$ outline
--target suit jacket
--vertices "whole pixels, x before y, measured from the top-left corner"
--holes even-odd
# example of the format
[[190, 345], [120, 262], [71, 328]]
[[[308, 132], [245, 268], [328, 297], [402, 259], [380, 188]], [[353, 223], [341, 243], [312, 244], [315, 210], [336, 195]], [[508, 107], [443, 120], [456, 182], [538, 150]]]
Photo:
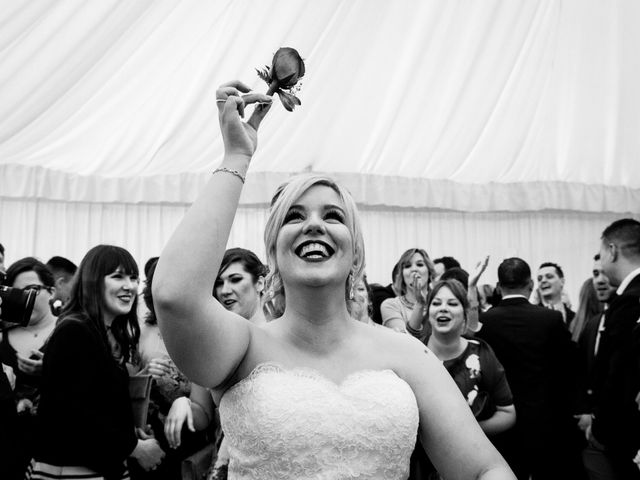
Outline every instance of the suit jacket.
[[572, 310], [565, 304], [566, 322], [566, 327], [570, 327], [574, 319], [575, 319], [576, 313]]
[[594, 402], [595, 360], [596, 362], [595, 347], [599, 326], [603, 313], [597, 313], [586, 320], [583, 330], [578, 340], [578, 378], [576, 406], [574, 410], [576, 414], [589, 414], [594, 412]]
[[[565, 311], [565, 323], [567, 327], [567, 328], [571, 326], [572, 323], [575, 318], [576, 314], [566, 303], [563, 303], [563, 304]], [[545, 306], [541, 301], [537, 303], [537, 305], [541, 306]], [[546, 307], [544, 308], [548, 308], [550, 307]]]
[[564, 323], [560, 312], [531, 304], [526, 298], [516, 297], [502, 300], [497, 306], [484, 313], [481, 318], [483, 325], [477, 336], [487, 341], [504, 367], [513, 394], [518, 426], [526, 431], [531, 440], [549, 441], [560, 423], [565, 424], [571, 419], [571, 411], [574, 395], [571, 371], [575, 361], [575, 344], [571, 341], [570, 334]]
[[635, 398], [640, 390], [640, 352], [638, 320], [640, 319], [640, 274], [631, 281], [622, 294], [614, 298], [605, 314], [605, 329], [602, 333], [595, 368], [596, 409], [592, 429], [593, 434], [599, 441], [631, 458], [640, 447], [640, 414]]

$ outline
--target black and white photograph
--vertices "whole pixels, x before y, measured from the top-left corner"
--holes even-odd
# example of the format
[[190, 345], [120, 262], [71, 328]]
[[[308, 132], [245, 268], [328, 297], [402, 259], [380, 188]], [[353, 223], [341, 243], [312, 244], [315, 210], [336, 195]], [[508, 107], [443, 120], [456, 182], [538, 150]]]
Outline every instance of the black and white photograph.
[[1, 0], [0, 11], [0, 480], [640, 480], [640, 1], [627, 0]]

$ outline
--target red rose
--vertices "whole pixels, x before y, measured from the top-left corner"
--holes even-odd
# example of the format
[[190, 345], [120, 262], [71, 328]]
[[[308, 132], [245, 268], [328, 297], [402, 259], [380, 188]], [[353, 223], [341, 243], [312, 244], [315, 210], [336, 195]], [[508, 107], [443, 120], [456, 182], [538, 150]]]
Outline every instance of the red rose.
[[303, 59], [295, 49], [288, 47], [281, 47], [275, 54], [272, 61], [271, 74], [272, 78], [278, 81], [280, 88], [291, 88], [295, 86], [300, 78], [304, 77], [305, 71], [305, 67]]
[[291, 90], [296, 90], [296, 86], [298, 82], [305, 74], [305, 65], [303, 60], [299, 54], [295, 49], [288, 47], [281, 47], [274, 55], [271, 67], [266, 67], [261, 70], [257, 70], [258, 75], [270, 86], [266, 95], [272, 95], [277, 92], [282, 103], [288, 111], [293, 111], [296, 105], [301, 105], [300, 99], [293, 94]]

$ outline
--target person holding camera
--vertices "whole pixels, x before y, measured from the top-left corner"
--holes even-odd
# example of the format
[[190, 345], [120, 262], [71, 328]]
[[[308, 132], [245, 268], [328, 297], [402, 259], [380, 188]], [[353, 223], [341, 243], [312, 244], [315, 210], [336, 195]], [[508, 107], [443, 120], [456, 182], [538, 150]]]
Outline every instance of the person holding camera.
[[138, 281], [138, 268], [131, 254], [125, 249], [109, 245], [99, 245], [89, 250], [80, 264], [70, 297], [48, 342], [42, 370], [41, 399], [38, 414], [38, 430], [36, 452], [27, 472], [27, 478], [48, 480], [79, 478], [118, 480], [128, 477], [126, 462], [130, 456], [145, 470], [155, 469], [165, 456], [156, 439], [138, 429], [137, 436], [129, 392], [129, 377], [126, 364], [136, 357], [137, 347], [140, 332], [136, 312]]
[[32, 455], [32, 448], [34, 440], [35, 418], [38, 406], [43, 357], [46, 342], [55, 326], [56, 320], [49, 307], [49, 302], [55, 290], [53, 276], [45, 264], [33, 257], [25, 257], [11, 264], [6, 273], [4, 284], [9, 287], [36, 295], [27, 325], [22, 325], [6, 311], [7, 318], [0, 317], [3, 321], [3, 327], [0, 331], [0, 362], [11, 368], [15, 376], [15, 387], [13, 392], [18, 416], [19, 443], [18, 461], [25, 470]]
[[55, 291], [53, 276], [45, 264], [33, 257], [26, 257], [13, 263], [7, 271], [4, 284], [14, 289], [25, 291], [34, 291], [36, 296], [28, 323], [24, 325], [20, 325], [10, 318], [3, 318], [4, 323], [0, 338], [0, 358], [3, 363], [12, 367], [16, 375], [16, 392], [19, 402], [18, 408], [20, 412], [25, 411], [36, 411], [34, 402], [42, 368], [42, 360], [45, 343], [55, 326], [56, 319], [49, 306], [49, 302]]

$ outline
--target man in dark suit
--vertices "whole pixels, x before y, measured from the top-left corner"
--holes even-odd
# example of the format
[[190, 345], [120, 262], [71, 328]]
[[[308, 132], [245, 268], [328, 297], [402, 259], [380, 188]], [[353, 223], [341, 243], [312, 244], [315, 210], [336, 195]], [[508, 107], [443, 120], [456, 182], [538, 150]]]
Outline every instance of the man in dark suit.
[[537, 275], [539, 300], [538, 304], [554, 310], [558, 310], [562, 313], [565, 324], [569, 327], [575, 317], [575, 313], [565, 301], [563, 297], [565, 281], [563, 269], [557, 264], [552, 262], [545, 262], [540, 265]]
[[[595, 396], [594, 385], [595, 363], [599, 348], [601, 334], [604, 330], [604, 313], [616, 290], [611, 284], [602, 267], [599, 253], [594, 258], [591, 283], [597, 299], [601, 306], [601, 310], [592, 312], [586, 319], [582, 330], [577, 341], [578, 345], [578, 386], [576, 406], [575, 410], [578, 428], [587, 436], [591, 428], [595, 409]], [[617, 477], [606, 454], [601, 445], [588, 442], [583, 451], [583, 462], [590, 478], [595, 478], [605, 480], [615, 480]]]
[[613, 285], [619, 287], [605, 314], [604, 330], [601, 335], [599, 349], [595, 366], [595, 414], [590, 432], [590, 441], [603, 446], [620, 478], [625, 480], [640, 479], [640, 472], [633, 460], [640, 447], [640, 414], [636, 400], [640, 387], [640, 331], [638, 325], [640, 318], [640, 222], [633, 219], [622, 219], [613, 223], [604, 230], [601, 239], [600, 258], [603, 270]]
[[570, 374], [575, 357], [575, 346], [559, 312], [531, 304], [528, 300], [533, 288], [530, 266], [521, 258], [510, 258], [503, 261], [498, 268], [498, 283], [503, 296], [499, 304], [482, 315], [483, 326], [477, 335], [489, 343], [504, 367], [513, 395], [517, 418], [515, 427], [497, 441], [497, 445], [520, 480], [537, 479], [578, 479], [584, 476], [577, 443], [571, 439], [572, 432], [579, 433], [575, 428], [571, 410], [573, 394]]

